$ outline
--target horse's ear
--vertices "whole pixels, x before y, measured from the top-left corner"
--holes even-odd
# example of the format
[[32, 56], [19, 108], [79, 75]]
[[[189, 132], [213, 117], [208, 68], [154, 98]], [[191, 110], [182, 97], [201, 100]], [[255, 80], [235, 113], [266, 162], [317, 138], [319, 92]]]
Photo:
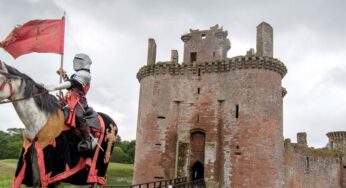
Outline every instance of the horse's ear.
[[6, 72], [7, 74], [8, 71], [4, 62], [0, 60], [1, 64], [0, 62], [0, 71], [2, 72]]

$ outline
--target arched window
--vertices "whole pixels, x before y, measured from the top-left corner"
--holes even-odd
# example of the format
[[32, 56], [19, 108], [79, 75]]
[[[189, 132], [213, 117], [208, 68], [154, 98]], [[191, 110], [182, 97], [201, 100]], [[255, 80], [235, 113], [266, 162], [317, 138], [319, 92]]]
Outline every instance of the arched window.
[[205, 134], [204, 130], [199, 129], [195, 129], [191, 131], [191, 151], [194, 152], [204, 152], [205, 142]]

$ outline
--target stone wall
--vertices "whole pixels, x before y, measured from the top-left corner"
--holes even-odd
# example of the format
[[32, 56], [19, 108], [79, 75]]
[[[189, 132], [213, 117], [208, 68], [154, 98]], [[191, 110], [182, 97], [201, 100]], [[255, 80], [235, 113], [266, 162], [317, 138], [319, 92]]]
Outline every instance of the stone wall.
[[228, 72], [241, 69], [259, 69], [270, 70], [279, 73], [283, 78], [287, 72], [287, 68], [282, 62], [277, 59], [273, 58], [257, 56], [247, 57], [249, 56], [238, 56], [236, 57], [221, 61], [214, 61], [210, 62], [204, 61], [196, 62], [192, 64], [178, 64], [171, 62], [159, 62], [154, 65], [148, 65], [141, 68], [137, 74], [137, 78], [140, 82], [143, 77], [154, 75], [167, 74], [174, 75], [183, 75], [191, 72], [198, 75], [205, 73], [209, 73]]
[[[140, 69], [137, 76], [141, 86], [140, 90], [135, 165], [134, 183], [139, 183], [157, 180], [159, 178], [168, 179], [185, 176], [192, 177], [195, 164], [201, 163], [204, 168], [204, 177], [209, 187], [280, 187], [284, 186], [283, 152], [282, 97], [286, 94], [286, 90], [281, 86], [281, 80], [287, 72], [285, 65], [277, 59], [270, 57], [257, 56], [252, 52], [245, 56], [226, 58], [230, 43], [227, 38], [227, 31], [215, 26], [206, 31], [193, 30], [188, 34], [181, 36], [184, 42], [184, 62], [179, 65], [175, 59], [179, 56], [174, 52], [170, 62], [149, 63]], [[194, 52], [199, 52], [197, 58], [192, 62], [190, 55]], [[196, 130], [206, 135], [201, 134], [195, 138], [191, 136]], [[195, 144], [192, 139], [204, 140], [203, 144]], [[202, 152], [201, 146], [205, 146]]]
[[230, 48], [230, 42], [228, 38], [227, 39], [228, 32], [223, 30], [223, 28], [218, 28], [220, 26], [216, 25], [207, 30], [190, 30], [190, 33], [184, 34], [181, 38], [184, 43], [184, 52], [183, 61], [188, 64], [197, 61], [208, 61], [223, 60], [227, 58], [227, 53]]
[[341, 158], [343, 159], [342, 168], [342, 187], [346, 187], [346, 156], [345, 158], [346, 152], [346, 131], [338, 131], [334, 132], [331, 132], [327, 133], [327, 136], [329, 140], [328, 144], [328, 148], [334, 150], [338, 150], [340, 151], [345, 155]]
[[257, 41], [256, 43], [257, 55], [262, 56], [274, 57], [273, 56], [273, 28], [267, 23], [263, 22], [257, 26]]
[[[279, 187], [283, 184], [282, 175], [282, 156], [276, 153], [283, 153], [282, 118], [282, 94], [281, 79], [286, 71], [285, 66], [277, 60], [270, 58], [252, 57], [254, 58], [238, 57], [227, 61], [213, 62], [196, 62], [190, 65], [181, 65], [170, 62], [146, 66], [141, 69], [137, 75], [141, 85], [137, 139], [137, 148], [141, 155], [136, 155], [135, 174], [134, 183], [155, 180], [154, 174], [169, 179], [178, 176], [190, 176], [192, 165], [200, 158], [191, 151], [191, 130], [202, 130], [206, 132], [204, 155], [204, 176], [209, 185], [215, 187], [235, 187], [239, 186], [250, 187], [257, 185], [264, 187], [272, 186]], [[157, 173], [139, 173], [140, 169], [151, 169], [152, 165]], [[156, 149], [160, 151], [160, 155], [155, 153]], [[156, 147], [157, 142], [162, 147]]]
[[285, 143], [284, 159], [285, 173], [284, 177], [285, 183], [284, 187], [287, 188], [337, 188], [341, 187], [341, 156], [339, 152], [333, 150], [325, 149], [315, 149], [299, 144], [291, 143], [287, 140]]
[[134, 178], [134, 184], [186, 176], [193, 179], [198, 173], [202, 173], [209, 187], [228, 188], [232, 187], [317, 188], [333, 188], [346, 187], [346, 164], [342, 152], [346, 153], [346, 132], [331, 132], [327, 134], [329, 139], [328, 148], [320, 149], [308, 148], [306, 133], [297, 133], [297, 144], [291, 143], [288, 139], [283, 143], [283, 103], [282, 99], [287, 93], [286, 89], [281, 86], [281, 80], [287, 72], [286, 66], [277, 59], [273, 58], [273, 28], [268, 24], [263, 22], [257, 28], [257, 54], [252, 48], [243, 56], [227, 58], [227, 52], [231, 46], [226, 31], [216, 25], [208, 30], [192, 30], [181, 37], [184, 42], [184, 62], [179, 64], [179, 56], [176, 50], [171, 51], [171, 61], [163, 62], [156, 62], [156, 44], [154, 39], [149, 39], [147, 65], [142, 67], [137, 74], [140, 86]]

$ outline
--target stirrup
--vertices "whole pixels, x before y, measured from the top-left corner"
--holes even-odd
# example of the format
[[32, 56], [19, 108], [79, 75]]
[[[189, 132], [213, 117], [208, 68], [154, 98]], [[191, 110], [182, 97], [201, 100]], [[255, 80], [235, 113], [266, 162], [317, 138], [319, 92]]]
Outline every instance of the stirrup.
[[79, 142], [77, 147], [79, 152], [90, 151], [92, 151], [92, 137], [88, 137], [90, 138], [81, 138], [83, 139]]

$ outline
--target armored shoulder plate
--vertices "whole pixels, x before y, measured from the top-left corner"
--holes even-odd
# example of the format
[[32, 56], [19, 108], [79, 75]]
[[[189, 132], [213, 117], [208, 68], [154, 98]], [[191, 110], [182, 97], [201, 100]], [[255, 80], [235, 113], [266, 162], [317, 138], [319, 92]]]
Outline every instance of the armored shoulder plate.
[[76, 80], [77, 81], [84, 86], [90, 82], [91, 80], [91, 76], [89, 72], [84, 70], [80, 70], [76, 72], [72, 77], [72, 79]]

